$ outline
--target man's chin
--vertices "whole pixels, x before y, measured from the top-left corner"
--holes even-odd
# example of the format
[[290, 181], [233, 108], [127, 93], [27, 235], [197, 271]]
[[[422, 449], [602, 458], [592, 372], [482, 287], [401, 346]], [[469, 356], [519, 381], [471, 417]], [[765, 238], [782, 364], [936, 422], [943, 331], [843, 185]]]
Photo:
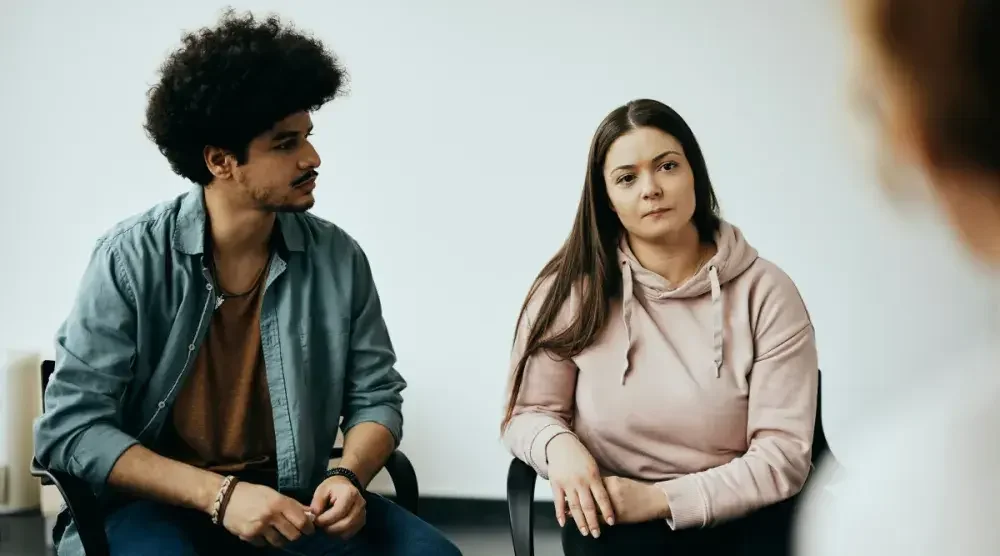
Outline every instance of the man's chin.
[[300, 202], [277, 205], [268, 205], [262, 208], [270, 212], [281, 213], [303, 213], [308, 211], [314, 206], [315, 200], [310, 197], [308, 200], [304, 200]]

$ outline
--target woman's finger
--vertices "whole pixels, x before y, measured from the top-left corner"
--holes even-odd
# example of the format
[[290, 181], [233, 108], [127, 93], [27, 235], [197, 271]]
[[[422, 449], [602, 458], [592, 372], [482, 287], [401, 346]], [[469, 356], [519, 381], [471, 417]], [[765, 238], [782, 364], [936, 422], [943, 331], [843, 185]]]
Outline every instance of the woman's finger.
[[567, 503], [571, 514], [575, 522], [577, 527], [584, 536], [588, 535], [589, 529], [581, 507], [578, 494], [575, 488], [565, 490]]
[[586, 521], [585, 525], [589, 530], [595, 539], [600, 536], [600, 521], [597, 514], [597, 507], [591, 489], [590, 485], [584, 484], [578, 490], [578, 497], [582, 513]]
[[555, 514], [560, 527], [565, 526], [566, 516], [566, 497], [565, 492], [561, 487], [554, 483], [552, 485], [553, 497], [553, 501], [555, 508]]
[[614, 508], [603, 481], [599, 478], [589, 486], [602, 515], [604, 516], [606, 523], [610, 526], [614, 525], [615, 519], [614, 512]]

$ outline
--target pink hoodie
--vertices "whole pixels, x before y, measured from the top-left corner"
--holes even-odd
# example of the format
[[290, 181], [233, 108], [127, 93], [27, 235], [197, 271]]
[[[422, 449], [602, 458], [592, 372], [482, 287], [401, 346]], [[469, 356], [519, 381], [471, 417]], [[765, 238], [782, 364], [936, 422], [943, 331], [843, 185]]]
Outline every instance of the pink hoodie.
[[[813, 326], [793, 281], [774, 264], [759, 257], [737, 228], [724, 222], [717, 238], [718, 253], [690, 279], [673, 290], [663, 278], [641, 266], [623, 240], [618, 255], [624, 282], [622, 302], [613, 304], [609, 324], [592, 345], [572, 360], [560, 361], [548, 354], [535, 354], [528, 363], [513, 418], [503, 434], [508, 449], [547, 478], [546, 445], [556, 434], [575, 433], [594, 457], [603, 475], [616, 475], [655, 483], [666, 492], [673, 517], [667, 522], [674, 529], [705, 526], [739, 516], [797, 494], [809, 473], [818, 381], [818, 367]], [[511, 362], [515, 365], [523, 352], [530, 320], [536, 316], [544, 295], [534, 295], [518, 328]], [[566, 325], [579, 300], [572, 295], [559, 316], [559, 326]]]

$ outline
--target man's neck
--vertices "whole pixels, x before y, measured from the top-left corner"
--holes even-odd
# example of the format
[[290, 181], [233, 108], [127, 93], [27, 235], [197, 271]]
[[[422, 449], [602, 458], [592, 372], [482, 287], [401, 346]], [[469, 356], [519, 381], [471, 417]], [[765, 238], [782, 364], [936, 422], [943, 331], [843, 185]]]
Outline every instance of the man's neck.
[[244, 206], [237, 206], [226, 199], [222, 192], [213, 188], [205, 190], [205, 201], [213, 254], [218, 259], [238, 258], [260, 254], [268, 251], [275, 221], [275, 213], [263, 211]]
[[683, 231], [655, 243], [630, 238], [629, 244], [636, 258], [643, 267], [661, 276], [669, 282], [672, 287], [677, 287], [696, 273], [699, 267], [709, 256], [708, 247], [701, 244], [697, 230], [692, 225]]

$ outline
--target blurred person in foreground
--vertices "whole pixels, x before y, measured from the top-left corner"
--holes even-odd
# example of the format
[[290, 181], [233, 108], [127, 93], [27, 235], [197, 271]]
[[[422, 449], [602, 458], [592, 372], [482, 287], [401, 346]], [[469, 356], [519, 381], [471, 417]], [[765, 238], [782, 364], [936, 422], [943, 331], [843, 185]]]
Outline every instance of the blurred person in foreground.
[[[83, 479], [99, 495], [111, 554], [159, 554], [454, 555], [459, 552], [440, 532], [399, 506], [365, 489], [401, 440], [403, 379], [395, 368], [396, 359], [367, 256], [355, 240], [339, 227], [308, 212], [314, 203], [320, 157], [312, 142], [312, 113], [339, 95], [347, 74], [320, 41], [272, 17], [265, 19], [227, 13], [217, 26], [186, 34], [182, 46], [168, 57], [149, 96], [145, 129], [175, 173], [194, 184], [187, 192], [116, 225], [97, 242], [72, 309], [57, 335], [55, 369], [45, 394], [45, 413], [35, 426], [36, 456], [41, 465]], [[57, 539], [59, 555], [82, 555], [78, 530], [71, 521]], [[345, 433], [343, 457], [336, 468], [327, 469], [339, 427]]]
[[[904, 401], [867, 426], [853, 448], [861, 457], [836, 477], [828, 489], [810, 490], [798, 524], [797, 553], [808, 556], [929, 556], [933, 555], [994, 556], [1000, 553], [1000, 361], [999, 338], [975, 353], [955, 354], [928, 384], [909, 385]], [[993, 0], [851, 0], [847, 4], [867, 92], [886, 154], [883, 170], [893, 194], [923, 197], [944, 212], [969, 254], [994, 272], [1000, 265], [1000, 2]], [[833, 479], [833, 468], [821, 465], [819, 484]], [[933, 295], [948, 296], [947, 290]]]

